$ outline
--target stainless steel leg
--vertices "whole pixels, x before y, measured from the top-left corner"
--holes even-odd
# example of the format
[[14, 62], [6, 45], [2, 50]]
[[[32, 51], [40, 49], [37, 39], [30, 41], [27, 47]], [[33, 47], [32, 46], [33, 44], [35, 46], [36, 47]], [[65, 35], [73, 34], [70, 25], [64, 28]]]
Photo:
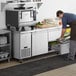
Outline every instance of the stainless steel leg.
[[8, 58], [8, 62], [10, 62], [10, 58]]

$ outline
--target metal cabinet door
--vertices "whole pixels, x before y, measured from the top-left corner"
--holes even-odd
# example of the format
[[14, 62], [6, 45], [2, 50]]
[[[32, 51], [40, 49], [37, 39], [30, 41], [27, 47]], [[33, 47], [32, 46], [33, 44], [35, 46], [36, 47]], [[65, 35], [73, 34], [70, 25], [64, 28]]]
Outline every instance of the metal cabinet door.
[[20, 37], [20, 49], [24, 49], [26, 47], [31, 48], [31, 33], [22, 33]]
[[31, 33], [23, 33], [22, 35], [21, 33], [20, 40], [20, 59], [27, 58], [27, 57], [31, 57]]
[[57, 28], [56, 28], [48, 30], [48, 41], [54, 41], [59, 38], [60, 38], [62, 29], [63, 28], [59, 27]]
[[48, 44], [47, 31], [35, 31], [37, 32], [33, 32], [32, 35], [32, 56], [34, 56], [42, 54], [48, 53]]

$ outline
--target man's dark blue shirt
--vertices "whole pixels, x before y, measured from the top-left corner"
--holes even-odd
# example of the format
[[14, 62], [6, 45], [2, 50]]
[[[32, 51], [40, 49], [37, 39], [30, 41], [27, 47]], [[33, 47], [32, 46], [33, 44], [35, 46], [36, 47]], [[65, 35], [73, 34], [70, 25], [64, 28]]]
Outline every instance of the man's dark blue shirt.
[[64, 13], [64, 15], [62, 19], [63, 28], [66, 28], [68, 24], [74, 21], [76, 21], [76, 15], [74, 14], [68, 13]]

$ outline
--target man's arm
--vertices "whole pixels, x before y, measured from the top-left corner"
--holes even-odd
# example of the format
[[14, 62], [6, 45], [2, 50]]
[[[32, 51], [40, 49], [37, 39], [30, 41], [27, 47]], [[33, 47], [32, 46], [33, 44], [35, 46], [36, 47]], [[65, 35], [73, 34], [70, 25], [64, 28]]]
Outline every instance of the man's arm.
[[61, 38], [64, 38], [64, 35], [66, 31], [66, 28], [63, 28], [62, 31]]
[[56, 39], [60, 42], [63, 40], [65, 32], [66, 32], [66, 28], [62, 28], [62, 30], [61, 37], [58, 39]]
[[64, 38], [64, 35], [66, 31], [67, 21], [66, 17], [63, 17], [62, 19], [62, 23], [63, 27], [62, 25], [62, 31], [61, 38]]

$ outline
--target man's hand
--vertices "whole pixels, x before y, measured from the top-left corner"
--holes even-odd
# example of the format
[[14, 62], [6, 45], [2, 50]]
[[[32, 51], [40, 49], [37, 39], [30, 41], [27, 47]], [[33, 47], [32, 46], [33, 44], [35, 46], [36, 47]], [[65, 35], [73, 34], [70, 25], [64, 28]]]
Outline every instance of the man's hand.
[[66, 29], [62, 29], [62, 33], [60, 38], [56, 40], [59, 42], [62, 43], [64, 39], [64, 35], [66, 31]]
[[63, 42], [64, 38], [61, 38], [57, 39], [58, 42], [61, 43]]

